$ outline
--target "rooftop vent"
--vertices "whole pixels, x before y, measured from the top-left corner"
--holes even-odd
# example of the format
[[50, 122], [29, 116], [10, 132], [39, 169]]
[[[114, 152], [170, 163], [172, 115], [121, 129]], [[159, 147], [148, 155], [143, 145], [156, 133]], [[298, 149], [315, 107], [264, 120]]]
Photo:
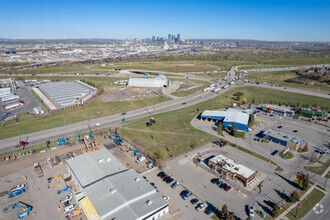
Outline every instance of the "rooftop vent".
[[135, 182], [139, 182], [140, 180], [141, 179], [137, 177], [136, 179], [135, 177]]
[[103, 163], [105, 159], [101, 159], [97, 162], [102, 163]]
[[146, 201], [147, 205], [150, 205], [148, 206], [152, 205], [152, 201], [151, 200], [148, 200]]
[[107, 162], [110, 162], [111, 160], [111, 158], [109, 156], [107, 159]]
[[118, 190], [115, 188], [111, 188], [110, 191], [111, 195], [112, 194]]

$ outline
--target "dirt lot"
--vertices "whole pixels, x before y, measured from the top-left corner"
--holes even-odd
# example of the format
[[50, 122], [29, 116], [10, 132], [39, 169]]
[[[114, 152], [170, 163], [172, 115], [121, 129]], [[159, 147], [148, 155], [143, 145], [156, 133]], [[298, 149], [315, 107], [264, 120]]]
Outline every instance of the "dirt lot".
[[119, 87], [111, 88], [104, 93], [106, 94], [101, 95], [98, 99], [102, 102], [126, 101], [137, 100], [141, 100], [147, 98], [158, 96], [162, 94], [161, 89], [162, 88], [134, 88], [128, 87], [124, 86], [126, 87]]

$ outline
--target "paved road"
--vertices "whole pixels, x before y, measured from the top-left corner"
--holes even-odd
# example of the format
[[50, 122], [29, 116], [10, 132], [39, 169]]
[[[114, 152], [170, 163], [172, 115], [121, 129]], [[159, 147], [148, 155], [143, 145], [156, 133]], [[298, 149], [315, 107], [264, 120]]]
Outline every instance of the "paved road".
[[[79, 131], [84, 132], [89, 131], [88, 125], [94, 129], [96, 123], [100, 123], [99, 128], [103, 128], [120, 125], [122, 116], [120, 114], [116, 114], [94, 119], [80, 122], [55, 128], [32, 133], [28, 134], [0, 140], [0, 153], [11, 151], [15, 148], [20, 140], [24, 140], [28, 137], [31, 145], [36, 144], [44, 143], [46, 137], [50, 140], [55, 140], [60, 137], [77, 134]], [[206, 92], [204, 93], [200, 91], [185, 97], [180, 97], [173, 100], [161, 103], [156, 105], [134, 110], [127, 113], [125, 117], [127, 121], [133, 120], [149, 116], [153, 114], [161, 113], [183, 108], [211, 99], [238, 86], [230, 86], [226, 89], [219, 90], [219, 93]], [[302, 94], [312, 95], [322, 97], [329, 98], [329, 95], [299, 89], [289, 88], [285, 90], [280, 87], [273, 87], [266, 85], [257, 85], [260, 87]], [[227, 72], [227, 78], [233, 78], [235, 75], [236, 65]], [[245, 86], [258, 86], [253, 84]], [[181, 104], [185, 101], [185, 105]], [[207, 80], [211, 80], [208, 77]]]

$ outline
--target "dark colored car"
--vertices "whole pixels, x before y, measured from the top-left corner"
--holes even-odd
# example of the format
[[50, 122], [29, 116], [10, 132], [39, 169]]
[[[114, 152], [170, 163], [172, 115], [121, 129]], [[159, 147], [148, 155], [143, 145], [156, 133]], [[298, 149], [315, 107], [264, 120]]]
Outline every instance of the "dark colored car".
[[220, 181], [219, 180], [216, 184], [217, 186], [221, 188], [224, 183]]
[[225, 189], [228, 185], [225, 183], [223, 183], [220, 188]]
[[283, 127], [282, 126], [278, 126], [279, 129]]
[[276, 154], [280, 151], [276, 150], [272, 152], [271, 155], [272, 156], [276, 155]]
[[126, 115], [126, 112], [125, 112], [120, 115]]
[[185, 102], [183, 103], [181, 104], [184, 105], [187, 103]]
[[264, 200], [265, 203], [272, 208], [275, 207], [276, 204], [273, 202], [269, 200]]
[[197, 199], [193, 199], [189, 202], [191, 202], [192, 205], [193, 203], [193, 205], [197, 203], [199, 200]]
[[151, 182], [153, 183], [149, 183], [153, 186], [155, 186], [155, 183]]
[[215, 184], [219, 182], [219, 178], [213, 178], [212, 180], [211, 178], [211, 183]]
[[297, 130], [293, 130], [294, 133], [295, 131], [295, 133], [299, 131]]
[[163, 176], [165, 173], [164, 172], [160, 172], [156, 175], [159, 177]]
[[227, 186], [224, 188], [225, 191], [229, 191], [231, 188], [231, 186]]
[[163, 178], [164, 183], [165, 182], [172, 177], [165, 175], [167, 176]]
[[173, 182], [174, 179], [170, 177], [170, 178], [167, 179], [166, 182], [168, 184], [172, 182]]
[[204, 213], [207, 215], [211, 215], [209, 214], [213, 213], [214, 209], [215, 208], [211, 205], [209, 205], [206, 209]]

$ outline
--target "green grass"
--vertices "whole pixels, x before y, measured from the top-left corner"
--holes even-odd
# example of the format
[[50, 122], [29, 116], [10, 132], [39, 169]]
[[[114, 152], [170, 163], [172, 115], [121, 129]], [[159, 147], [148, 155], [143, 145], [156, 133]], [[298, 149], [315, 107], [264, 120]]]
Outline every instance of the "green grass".
[[290, 82], [285, 82], [286, 79], [297, 77], [296, 71], [274, 71], [276, 72], [271, 72], [255, 73], [249, 74], [245, 77], [249, 80], [262, 83], [265, 82], [269, 84], [281, 85], [285, 87], [290, 87], [299, 89], [303, 89], [312, 91], [326, 93], [330, 93], [330, 86], [325, 83], [320, 83], [316, 81], [311, 81], [307, 84], [302, 84]]
[[257, 69], [264, 69], [275, 68], [288, 67], [288, 65], [252, 65], [248, 66], [243, 66], [237, 69], [242, 70]]
[[201, 72], [212, 71], [216, 69], [216, 67], [212, 65], [198, 62], [190, 61], [183, 61], [178, 62], [172, 61], [174, 62], [132, 62], [122, 63], [108, 64], [107, 63], [105, 67], [99, 66], [94, 66], [93, 69], [107, 70], [118, 69], [130, 69], [137, 70], [158, 71], [171, 72], [175, 73], [180, 72]]
[[[330, 165], [330, 161], [327, 162], [321, 166], [313, 166], [315, 167], [306, 166], [305, 168], [309, 171], [319, 175], [322, 175], [325, 171]], [[328, 173], [327, 175], [329, 175]]]
[[294, 157], [292, 153], [290, 152], [288, 152], [286, 157], [284, 157], [284, 151], [285, 150], [281, 151], [279, 155], [284, 159], [292, 159]]
[[[194, 128], [190, 125], [190, 121], [197, 115], [196, 109], [199, 108], [201, 113], [202, 112], [207, 109], [216, 109], [230, 107], [233, 101], [233, 94], [239, 91], [243, 92], [245, 97], [250, 101], [253, 99], [263, 101], [268, 104], [270, 100], [287, 103], [299, 101], [306, 103], [313, 100], [318, 103], [324, 104], [329, 103], [329, 99], [320, 99], [310, 96], [291, 94], [287, 92], [276, 91], [269, 89], [245, 87], [240, 88], [236, 88], [211, 100], [206, 101], [186, 108], [164, 113], [158, 114], [155, 117], [158, 123], [150, 128], [146, 128], [146, 122], [148, 122], [149, 118], [140, 119], [132, 122], [128, 122], [124, 127], [120, 128], [120, 133], [126, 138], [139, 146], [143, 146], [147, 151], [153, 154], [159, 154], [162, 152], [167, 152], [161, 157], [172, 157], [183, 153], [195, 147], [203, 144], [212, 140], [214, 137]], [[255, 153], [242, 148], [244, 151], [262, 159], [267, 161], [269, 159]]]
[[215, 213], [211, 218], [211, 219], [216, 220], [220, 220], [220, 217], [219, 219]]
[[330, 179], [330, 172], [328, 172], [325, 176], [325, 178]]
[[2, 139], [29, 133], [38, 131], [43, 130], [43, 126], [48, 129], [78, 122], [90, 119], [118, 113], [123, 112], [156, 104], [171, 99], [163, 96], [156, 96], [158, 97], [147, 98], [142, 100], [128, 101], [106, 102], [108, 103], [101, 102], [96, 99], [93, 100], [84, 106], [84, 108], [78, 107], [71, 109], [56, 112], [46, 116], [34, 116], [26, 114], [19, 115], [19, 124], [15, 124], [15, 119], [0, 124], [0, 139]]
[[263, 61], [263, 64], [268, 65], [311, 65], [322, 64], [326, 64], [330, 63], [330, 58], [317, 58], [313, 59], [285, 59], [273, 60], [269, 60]]
[[[285, 216], [292, 220], [298, 219], [302, 219], [325, 195], [324, 193], [316, 189], [313, 189], [311, 193], [303, 200], [300, 202], [297, 214], [297, 216], [295, 216], [296, 212], [296, 208], [295, 208], [289, 213]], [[326, 208], [328, 207], [323, 207]]]

